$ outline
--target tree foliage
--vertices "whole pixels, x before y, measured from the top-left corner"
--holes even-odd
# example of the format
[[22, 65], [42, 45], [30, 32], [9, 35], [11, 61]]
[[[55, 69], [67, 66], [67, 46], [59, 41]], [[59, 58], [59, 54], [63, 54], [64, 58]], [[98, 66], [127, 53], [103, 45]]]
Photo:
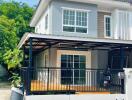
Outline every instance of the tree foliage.
[[17, 49], [15, 49], [12, 51], [10, 50], [5, 53], [3, 57], [4, 60], [7, 65], [9, 70], [12, 69], [16, 68], [19, 67], [17, 68], [21, 67], [21, 64], [20, 64], [23, 59], [23, 55], [21, 50], [20, 52], [20, 50], [16, 48]]
[[17, 46], [17, 45], [20, 39], [26, 31], [27, 32], [32, 32], [33, 30], [33, 29], [29, 27], [29, 22], [31, 19], [34, 9], [35, 8], [31, 7], [24, 3], [20, 3], [12, 1], [8, 2], [1, 0], [0, 1], [0, 64], [2, 63], [7, 64], [8, 68], [8, 69], [16, 67], [20, 62], [23, 59], [19, 58], [23, 56], [21, 56], [21, 50], [20, 52], [17, 48], [16, 50]]
[[8, 19], [6, 16], [0, 16], [0, 61], [3, 61], [3, 56], [7, 51], [11, 49], [12, 50], [17, 46], [18, 38], [16, 34], [16, 27], [15, 20], [11, 19], [13, 20]]
[[11, 81], [11, 86], [14, 87], [19, 88], [21, 83], [21, 77], [18, 75], [20, 74], [12, 73], [12, 77], [9, 79], [13, 81]]
[[33, 31], [33, 29], [29, 27], [29, 22], [31, 19], [34, 9], [34, 8], [29, 6], [25, 3], [21, 3], [20, 1], [20, 3], [13, 1], [11, 2], [6, 2], [0, 3], [0, 16], [3, 15], [9, 18], [10, 19], [11, 19], [15, 20], [17, 32], [17, 35], [20, 39], [25, 32], [29, 32]]

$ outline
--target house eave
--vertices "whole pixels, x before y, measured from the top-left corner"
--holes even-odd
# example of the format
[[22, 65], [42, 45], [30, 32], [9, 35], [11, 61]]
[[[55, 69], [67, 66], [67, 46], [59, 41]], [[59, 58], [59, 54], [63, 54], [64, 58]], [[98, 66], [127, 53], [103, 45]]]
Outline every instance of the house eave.
[[35, 26], [37, 23], [39, 19], [48, 5], [51, 0], [40, 0], [35, 12], [29, 24], [31, 28], [32, 27], [36, 27]]
[[69, 1], [77, 2], [86, 3], [90, 3], [98, 5], [98, 10], [105, 10], [103, 9], [110, 11], [115, 9], [128, 10], [132, 11], [132, 7], [131, 3], [127, 2], [112, 0], [66, 0]]

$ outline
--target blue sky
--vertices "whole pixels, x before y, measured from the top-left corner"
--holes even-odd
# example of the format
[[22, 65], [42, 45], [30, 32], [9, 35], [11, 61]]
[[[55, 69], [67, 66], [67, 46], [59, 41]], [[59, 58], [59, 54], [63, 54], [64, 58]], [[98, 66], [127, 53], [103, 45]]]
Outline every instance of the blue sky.
[[[31, 6], [33, 6], [38, 4], [39, 0], [14, 0], [14, 1], [27, 3], [28, 4]], [[7, 0], [5, 1], [9, 1], [11, 0]]]

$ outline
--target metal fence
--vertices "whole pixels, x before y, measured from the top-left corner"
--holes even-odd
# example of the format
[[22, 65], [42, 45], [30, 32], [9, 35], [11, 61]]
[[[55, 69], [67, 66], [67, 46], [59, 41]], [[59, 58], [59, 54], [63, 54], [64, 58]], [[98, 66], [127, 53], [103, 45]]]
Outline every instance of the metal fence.
[[21, 68], [21, 72], [22, 82], [27, 93], [28, 94], [53, 94], [70, 93], [89, 92], [97, 92], [116, 93], [124, 93], [124, 83], [122, 79], [119, 79], [118, 74], [119, 72], [123, 72], [123, 70], [118, 70], [110, 69], [104, 70], [106, 69], [74, 69], [70, 68], [64, 69], [53, 67], [55, 68], [38, 68], [34, 69], [26, 68]]

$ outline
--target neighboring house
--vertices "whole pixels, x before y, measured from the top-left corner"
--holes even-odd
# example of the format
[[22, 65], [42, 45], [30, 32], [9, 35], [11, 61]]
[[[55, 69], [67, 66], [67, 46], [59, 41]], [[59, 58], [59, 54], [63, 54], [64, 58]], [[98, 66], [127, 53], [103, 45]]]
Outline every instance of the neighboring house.
[[28, 57], [24, 56], [24, 64], [25, 68], [22, 69], [23, 80], [25, 87], [27, 95], [34, 94], [64, 94], [69, 93], [73, 94], [90, 93], [94, 92], [98, 94], [102, 93], [107, 94], [119, 94], [124, 93], [124, 80], [118, 77], [119, 72], [123, 72], [123, 68], [131, 67], [132, 65], [131, 58], [132, 60], [132, 22], [132, 7], [129, 1], [125, 0], [41, 0], [34, 15], [30, 23], [30, 27], [35, 27], [35, 33], [26, 33], [21, 40], [19, 44], [19, 48], [23, 48], [25, 55], [29, 55]]

